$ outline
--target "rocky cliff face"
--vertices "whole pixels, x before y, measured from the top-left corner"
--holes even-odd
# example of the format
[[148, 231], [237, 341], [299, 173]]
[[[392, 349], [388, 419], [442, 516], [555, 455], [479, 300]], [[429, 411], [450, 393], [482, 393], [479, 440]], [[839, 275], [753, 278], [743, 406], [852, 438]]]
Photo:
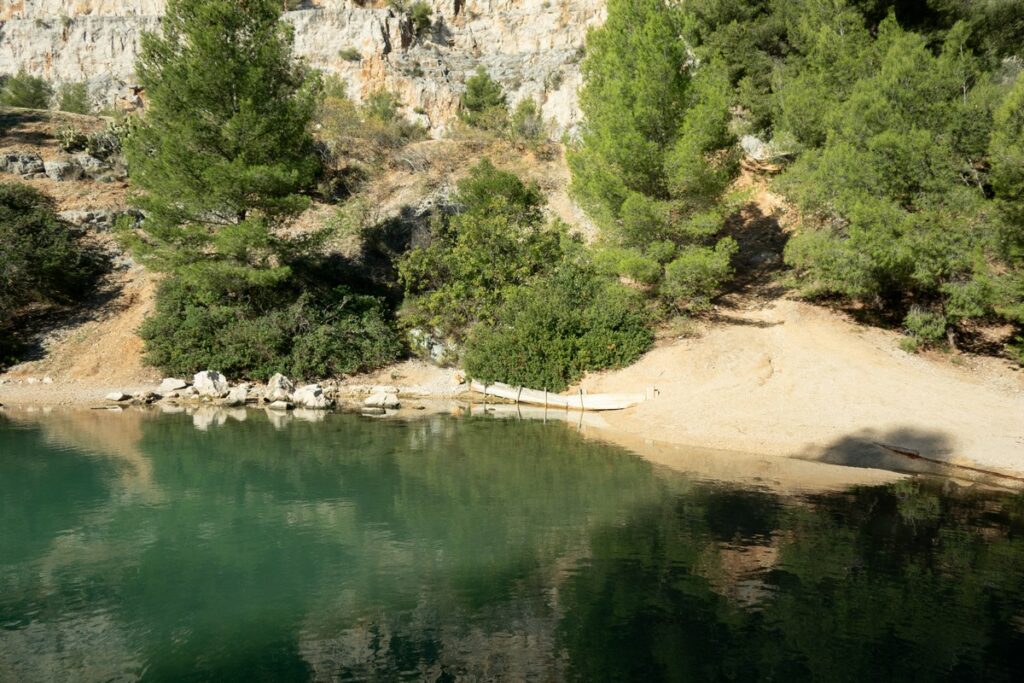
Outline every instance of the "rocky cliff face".
[[[427, 125], [434, 134], [442, 134], [454, 118], [465, 80], [481, 65], [503, 85], [513, 104], [526, 97], [534, 98], [557, 134], [572, 129], [578, 119], [577, 92], [580, 82], [579, 63], [587, 30], [604, 20], [604, 0], [426, 0], [434, 10], [432, 27], [416, 35], [406, 13], [391, 7], [341, 0], [318, 0], [284, 15], [295, 27], [295, 50], [314, 67], [342, 76], [355, 100], [382, 88], [398, 94], [409, 116]], [[164, 0], [0, 0], [0, 73], [14, 73], [20, 68], [56, 83], [87, 80], [94, 96], [105, 105], [129, 106], [136, 103], [133, 72], [141, 32], [158, 29]]]

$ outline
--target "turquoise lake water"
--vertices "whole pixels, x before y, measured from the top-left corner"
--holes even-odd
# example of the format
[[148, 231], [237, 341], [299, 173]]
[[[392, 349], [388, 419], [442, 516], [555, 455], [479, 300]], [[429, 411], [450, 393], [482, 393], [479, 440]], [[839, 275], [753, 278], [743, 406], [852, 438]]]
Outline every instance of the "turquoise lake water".
[[820, 494], [782, 495], [755, 487], [698, 480], [651, 464], [620, 448], [585, 440], [565, 424], [444, 416], [402, 421], [333, 414], [314, 424], [295, 419], [276, 425], [259, 412], [237, 412], [203, 421], [185, 415], [68, 413], [0, 418], [0, 681], [302, 681], [306, 680], [697, 681], [805, 681], [1020, 680], [1024, 673], [1024, 498], [926, 478]]

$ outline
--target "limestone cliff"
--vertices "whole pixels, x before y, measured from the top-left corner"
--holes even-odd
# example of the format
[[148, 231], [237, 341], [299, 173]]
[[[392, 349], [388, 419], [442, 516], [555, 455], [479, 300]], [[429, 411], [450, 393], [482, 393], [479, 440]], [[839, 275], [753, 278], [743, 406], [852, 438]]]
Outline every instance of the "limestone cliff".
[[[465, 80], [481, 65], [503, 85], [513, 104], [526, 97], [534, 97], [556, 133], [572, 129], [578, 119], [577, 92], [580, 83], [579, 62], [587, 29], [604, 20], [604, 0], [426, 0], [434, 10], [432, 27], [416, 36], [406, 13], [377, 3], [356, 4], [350, 0], [317, 0], [284, 15], [294, 25], [296, 52], [314, 67], [342, 76], [356, 100], [382, 88], [397, 93], [411, 118], [418, 118], [436, 134], [443, 133], [454, 117]], [[87, 81], [94, 96], [106, 106], [133, 103], [133, 70], [140, 34], [158, 28], [164, 0], [0, 0], [0, 73], [14, 73], [20, 68], [54, 82]]]

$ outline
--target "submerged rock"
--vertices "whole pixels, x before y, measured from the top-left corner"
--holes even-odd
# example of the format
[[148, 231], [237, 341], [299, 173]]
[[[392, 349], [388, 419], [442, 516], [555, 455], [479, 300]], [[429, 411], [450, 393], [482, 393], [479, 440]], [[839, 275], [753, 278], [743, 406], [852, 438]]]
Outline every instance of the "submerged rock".
[[271, 410], [276, 411], [286, 411], [291, 410], [295, 407], [291, 402], [282, 400], [281, 400], [271, 402], [267, 407]]

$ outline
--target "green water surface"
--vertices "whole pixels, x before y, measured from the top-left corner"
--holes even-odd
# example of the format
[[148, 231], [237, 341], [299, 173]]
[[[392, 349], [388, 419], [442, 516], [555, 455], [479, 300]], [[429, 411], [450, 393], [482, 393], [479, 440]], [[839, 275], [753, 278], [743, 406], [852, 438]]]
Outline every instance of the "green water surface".
[[619, 448], [584, 440], [565, 424], [440, 416], [402, 422], [333, 414], [314, 424], [296, 419], [276, 424], [260, 413], [236, 411], [233, 418], [198, 419], [185, 415], [67, 413], [0, 420], [0, 681], [295, 681], [310, 680], [707, 681], [811, 681], [1020, 680], [1024, 673], [1024, 499], [1017, 495], [969, 490], [939, 480], [915, 480], [832, 493], [783, 496], [763, 489], [702, 481], [660, 468]]

